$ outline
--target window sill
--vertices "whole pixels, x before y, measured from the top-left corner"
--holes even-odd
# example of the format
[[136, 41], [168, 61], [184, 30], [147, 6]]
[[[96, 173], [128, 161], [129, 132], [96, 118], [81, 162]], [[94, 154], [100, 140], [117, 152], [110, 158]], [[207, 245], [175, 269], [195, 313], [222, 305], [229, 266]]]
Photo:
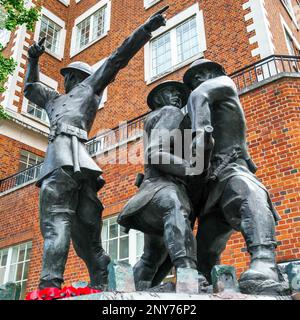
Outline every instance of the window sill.
[[63, 60], [63, 57], [60, 56], [47, 49], [46, 48], [45, 52], [58, 60], [61, 61]]
[[145, 11], [146, 10], [152, 7], [158, 3], [162, 1], [163, 0], [156, 0], [158, 1], [153, 1], [153, 2], [144, 6]]
[[79, 54], [80, 53], [87, 49], [91, 46], [95, 44], [97, 42], [104, 38], [108, 35], [108, 31], [106, 32], [102, 35], [91, 42], [87, 45], [83, 47], [77, 51], [73, 53], [70, 54], [70, 58], [72, 58]]
[[48, 128], [50, 127], [50, 124], [30, 114], [26, 112], [22, 111], [21, 114], [22, 115], [25, 117], [30, 119], [41, 124], [42, 125]]
[[60, 2], [67, 7], [70, 5], [70, 0], [59, 0], [59, 2]]
[[169, 70], [163, 73], [151, 78], [147, 80], [146, 79], [146, 84], [149, 85], [171, 74], [188, 65], [192, 63], [196, 60], [204, 57], [204, 53], [200, 53], [183, 62], [173, 67]]

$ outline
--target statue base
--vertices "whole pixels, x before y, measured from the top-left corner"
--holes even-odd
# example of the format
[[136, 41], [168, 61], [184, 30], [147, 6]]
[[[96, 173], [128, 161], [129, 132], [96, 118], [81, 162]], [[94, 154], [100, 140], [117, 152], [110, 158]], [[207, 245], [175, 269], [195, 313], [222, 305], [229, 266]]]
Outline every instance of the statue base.
[[104, 301], [111, 300], [109, 301], [140, 300], [154, 301], [163, 300], [175, 300], [180, 301], [201, 300], [205, 301], [206, 300], [290, 300], [294, 299], [290, 296], [274, 296], [252, 295], [247, 295], [235, 292], [224, 292], [216, 294], [195, 294], [173, 293], [144, 292], [132, 292], [128, 293], [120, 292], [101, 292], [103, 293], [87, 295], [64, 299], [60, 300], [89, 300]]

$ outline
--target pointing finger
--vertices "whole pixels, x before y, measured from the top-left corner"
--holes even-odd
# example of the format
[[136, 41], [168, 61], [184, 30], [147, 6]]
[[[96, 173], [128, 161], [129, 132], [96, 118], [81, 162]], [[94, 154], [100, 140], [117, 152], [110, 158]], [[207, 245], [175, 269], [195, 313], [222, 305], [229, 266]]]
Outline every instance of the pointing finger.
[[43, 37], [38, 43], [39, 46], [42, 46], [44, 43], [46, 39], [46, 37]]
[[163, 13], [169, 9], [169, 5], [166, 6], [161, 9], [156, 13], [154, 14], [157, 15], [162, 14]]

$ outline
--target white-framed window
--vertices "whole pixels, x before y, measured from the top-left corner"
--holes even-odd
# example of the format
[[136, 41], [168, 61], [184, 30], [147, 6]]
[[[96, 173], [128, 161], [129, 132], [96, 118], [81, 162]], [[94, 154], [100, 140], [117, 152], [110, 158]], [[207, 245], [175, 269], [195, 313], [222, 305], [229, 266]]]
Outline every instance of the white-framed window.
[[[103, 108], [105, 103], [106, 103], [108, 96], [108, 88], [107, 86], [103, 92], [101, 100], [99, 104], [99, 109]], [[107, 58], [105, 58], [101, 60], [92, 66], [92, 68], [94, 72], [100, 68], [102, 64], [106, 61]]]
[[41, 13], [41, 19], [37, 22], [35, 30], [34, 41], [38, 42], [41, 38], [46, 37], [45, 46], [46, 52], [58, 59], [62, 61], [64, 54], [65, 41], [66, 35], [65, 22], [50, 11], [42, 6]]
[[39, 119], [43, 122], [49, 124], [49, 120], [46, 111], [42, 108], [30, 101], [28, 101], [27, 108], [27, 113], [33, 117]]
[[203, 53], [206, 49], [206, 42], [204, 24], [203, 13], [199, 9], [199, 5], [195, 4], [167, 21], [167, 25], [153, 33], [153, 38], [145, 47], [145, 79], [148, 84], [190, 63], [196, 59], [202, 57]]
[[[42, 108], [38, 106], [24, 97], [23, 100], [22, 110], [22, 114], [36, 121], [40, 122], [45, 125], [49, 126], [49, 120], [46, 111]], [[39, 74], [40, 78], [40, 82], [44, 84], [47, 87], [54, 90], [57, 90], [58, 86], [58, 82], [42, 73]]]
[[296, 56], [294, 55], [299, 55], [300, 49], [300, 44], [297, 40], [292, 31], [282, 16], [280, 16], [283, 30], [285, 39], [286, 39], [286, 44], [288, 49], [288, 53], [291, 55]]
[[47, 17], [47, 16], [43, 15], [41, 19], [41, 27], [40, 31], [39, 40], [44, 37], [46, 37], [45, 46], [45, 48], [55, 54], [59, 54], [59, 45], [60, 33], [62, 28], [54, 22]]
[[[294, 8], [292, 2], [292, 0], [281, 0], [281, 1], [289, 14], [292, 20], [296, 26], [299, 31], [299, 27], [297, 19]], [[299, 7], [299, 4], [298, 5]]]
[[102, 0], [92, 7], [79, 17], [75, 19], [74, 26], [72, 32], [71, 47], [71, 51], [70, 53], [71, 57], [85, 49], [97, 41], [101, 39], [106, 36], [110, 28], [111, 2], [110, 0]]
[[161, 1], [162, 0], [144, 0], [144, 8], [147, 9], [151, 7], [157, 3]]
[[294, 42], [292, 38], [289, 33], [288, 33], [286, 29], [284, 29], [285, 33], [286, 41], [288, 49], [290, 55], [294, 56], [298, 55], [296, 53]]
[[[20, 154], [19, 165], [19, 171], [20, 173], [16, 176], [15, 185], [16, 186], [22, 185], [34, 179], [38, 176], [40, 169], [39, 167], [32, 167], [39, 164], [43, 162], [44, 158], [25, 150], [21, 150]], [[29, 168], [32, 168], [28, 170], [25, 170]]]
[[2, 249], [0, 251], [0, 285], [4, 284], [8, 282], [13, 282], [21, 284], [21, 292], [20, 299], [24, 299], [25, 295], [27, 278], [28, 274], [28, 270], [32, 246], [32, 242], [27, 242], [19, 245], [8, 248]]
[[124, 261], [129, 263], [133, 266], [137, 262], [141, 256], [143, 252], [144, 242], [144, 236], [141, 232], [134, 230], [130, 230], [128, 234], [124, 232], [124, 228], [117, 224], [117, 217], [111, 217], [103, 220], [102, 234], [102, 242], [104, 250], [109, 254], [112, 260]]
[[35, 154], [25, 150], [21, 150], [20, 154], [19, 167], [19, 171], [22, 171], [30, 167], [40, 163], [43, 162], [44, 158], [39, 156]]

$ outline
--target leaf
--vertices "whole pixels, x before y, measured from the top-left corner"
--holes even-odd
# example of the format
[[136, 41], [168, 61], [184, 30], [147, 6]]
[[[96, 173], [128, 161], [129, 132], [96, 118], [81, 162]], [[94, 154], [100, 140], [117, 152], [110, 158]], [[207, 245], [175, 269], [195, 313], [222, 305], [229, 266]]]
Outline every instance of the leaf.
[[[17, 26], [22, 25], [26, 25], [27, 30], [33, 31], [36, 22], [40, 16], [40, 7], [35, 7], [27, 8], [24, 0], [0, 0], [0, 29], [6, 29], [11, 31], [15, 30]], [[8, 58], [3, 55], [4, 47], [0, 44], [0, 93], [5, 92], [4, 84], [6, 81], [8, 76], [13, 73], [17, 64], [12, 58]], [[0, 105], [0, 118], [4, 118], [7, 119], [7, 115], [2, 107]]]
[[11, 118], [8, 113], [4, 110], [4, 109], [0, 104], [0, 119], [3, 119], [7, 120], [11, 119]]

